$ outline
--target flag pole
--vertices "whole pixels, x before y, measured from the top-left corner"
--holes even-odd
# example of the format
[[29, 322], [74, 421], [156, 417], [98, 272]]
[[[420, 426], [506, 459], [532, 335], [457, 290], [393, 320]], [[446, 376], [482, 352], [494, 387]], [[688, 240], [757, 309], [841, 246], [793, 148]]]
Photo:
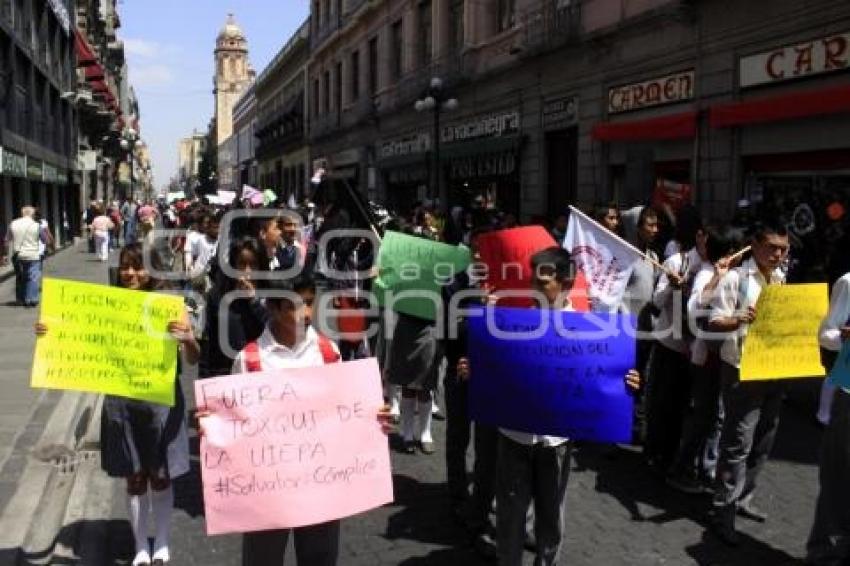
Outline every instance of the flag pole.
[[672, 272], [656, 260], [627, 241], [618, 235], [612, 232], [585, 214], [577, 208], [569, 204], [570, 213], [576, 213], [584, 220], [596, 226], [601, 230], [607, 233], [657, 268], [669, 275], [679, 277], [678, 275]]

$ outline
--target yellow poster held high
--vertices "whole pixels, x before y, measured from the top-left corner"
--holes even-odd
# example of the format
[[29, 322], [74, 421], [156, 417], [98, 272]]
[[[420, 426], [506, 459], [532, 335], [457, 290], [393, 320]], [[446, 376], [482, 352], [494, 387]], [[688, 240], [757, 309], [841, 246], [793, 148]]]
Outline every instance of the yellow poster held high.
[[820, 360], [818, 337], [819, 327], [828, 310], [827, 284], [792, 284], [788, 285], [769, 285], [761, 293], [756, 308], [756, 319], [750, 327], [744, 343], [740, 371], [741, 380], [766, 380], [824, 376], [825, 372]]
[[37, 339], [30, 385], [35, 388], [61, 389], [102, 393], [173, 406], [177, 357], [177, 343], [167, 332], [167, 322], [182, 319], [184, 309], [182, 297], [62, 280], [45, 278], [43, 282], [43, 296], [40, 319], [48, 328], [47, 334]]

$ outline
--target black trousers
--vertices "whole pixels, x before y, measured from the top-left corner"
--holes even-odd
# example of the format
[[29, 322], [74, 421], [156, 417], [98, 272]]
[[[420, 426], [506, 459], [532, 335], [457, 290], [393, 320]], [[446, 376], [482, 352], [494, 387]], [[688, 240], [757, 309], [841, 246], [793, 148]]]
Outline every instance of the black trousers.
[[647, 432], [644, 453], [656, 463], [660, 469], [667, 471], [672, 467], [677, 455], [682, 435], [683, 424], [690, 408], [691, 399], [692, 379], [686, 356], [659, 343], [655, 349], [649, 374], [649, 383], [646, 391], [647, 423]]
[[822, 441], [819, 472], [820, 490], [817, 501], [814, 523], [807, 544], [807, 564], [837, 566], [850, 563], [850, 486], [847, 481], [850, 476], [850, 393], [839, 388], [835, 393], [830, 422], [825, 431]]
[[294, 544], [298, 566], [336, 566], [338, 561], [340, 533], [340, 520], [291, 529], [262, 531], [245, 533], [242, 540], [242, 566], [282, 566], [290, 532], [294, 532]]

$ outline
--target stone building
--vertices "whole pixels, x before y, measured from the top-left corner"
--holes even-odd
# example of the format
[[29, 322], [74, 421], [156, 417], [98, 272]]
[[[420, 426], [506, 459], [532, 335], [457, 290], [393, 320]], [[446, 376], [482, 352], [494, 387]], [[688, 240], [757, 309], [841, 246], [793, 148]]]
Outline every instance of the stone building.
[[291, 195], [300, 198], [306, 190], [311, 176], [309, 172], [310, 155], [306, 135], [307, 120], [306, 103], [306, 69], [309, 56], [310, 36], [310, 22], [305, 22], [292, 36], [263, 71], [257, 80], [255, 92], [257, 103], [257, 139], [256, 156], [258, 163], [258, 181], [262, 187], [274, 189], [285, 200]]
[[243, 93], [233, 108], [233, 115], [234, 131], [232, 136], [235, 155], [233, 161], [234, 165], [233, 176], [233, 185], [239, 190], [246, 184], [253, 186], [257, 185], [257, 173], [258, 165], [255, 152], [256, 142], [257, 108], [257, 102], [255, 94], [255, 84], [252, 83]]
[[[478, 195], [526, 218], [554, 215], [569, 203], [587, 204], [613, 198], [625, 206], [687, 191], [708, 217], [729, 218], [742, 198], [761, 210], [788, 208], [788, 222], [801, 222], [801, 241], [829, 227], [833, 239], [844, 233], [824, 212], [829, 203], [834, 216], [849, 205], [848, 152], [848, 38], [850, 5], [844, 2], [776, 0], [767, 5], [754, 0], [496, 0], [487, 3], [458, 0], [318, 1], [311, 3], [311, 59], [308, 75], [311, 153], [316, 164], [326, 164], [349, 178], [358, 189], [402, 209], [435, 192], [432, 163], [440, 139], [439, 174], [449, 190], [450, 204], [467, 204]], [[457, 110], [442, 112], [436, 135], [433, 113], [413, 110], [434, 76], [441, 78], [445, 93], [460, 101]]]
[[75, 10], [74, 3], [66, 0], [0, 2], [0, 224], [5, 226], [19, 214], [22, 206], [30, 204], [36, 206], [52, 227], [57, 241], [64, 242], [63, 219], [74, 221], [80, 208], [79, 193], [73, 189], [73, 174], [77, 153], [76, 111], [74, 105], [76, 83], [75, 64], [76, 25], [73, 17]]

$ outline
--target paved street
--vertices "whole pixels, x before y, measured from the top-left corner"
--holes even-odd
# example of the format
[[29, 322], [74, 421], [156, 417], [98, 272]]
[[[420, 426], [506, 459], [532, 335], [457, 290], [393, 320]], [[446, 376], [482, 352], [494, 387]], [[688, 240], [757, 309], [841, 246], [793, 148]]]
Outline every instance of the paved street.
[[[628, 564], [778, 565], [799, 562], [812, 517], [817, 485], [817, 451], [819, 432], [809, 417], [817, 383], [795, 383], [783, 414], [782, 426], [774, 455], [763, 477], [759, 501], [771, 515], [764, 525], [740, 521], [746, 540], [738, 550], [730, 550], [705, 533], [707, 498], [679, 496], [652, 477], [635, 449], [580, 446], [576, 452], [568, 494], [567, 534], [561, 563], [577, 565]], [[405, 564], [464, 565], [486, 564], [470, 547], [463, 527], [453, 520], [444, 488], [445, 474], [441, 441], [434, 456], [392, 454], [396, 501], [391, 505], [344, 521], [341, 565]], [[59, 542], [74, 547], [70, 557], [59, 562], [91, 565], [128, 564], [132, 541], [126, 515], [123, 483], [106, 478], [94, 461], [82, 466], [75, 491], [82, 500], [70, 502], [77, 510], [76, 520], [60, 533]], [[177, 483], [177, 509], [174, 516], [173, 564], [226, 565], [239, 563], [239, 536], [206, 537], [197, 464], [197, 437], [192, 438], [195, 469]], [[36, 313], [4, 306], [0, 327], [4, 359], [9, 360], [3, 373], [4, 439], [18, 436], [26, 415], [18, 419], [15, 429], [13, 416], [26, 413], [51, 394], [27, 389], [32, 342], [29, 330]], [[48, 275], [91, 281], [106, 280], [106, 269], [83, 252], [67, 251], [48, 263]], [[4, 469], [3, 489], [14, 489], [15, 476]], [[443, 439], [444, 423], [436, 420], [435, 438]], [[1, 288], [4, 300], [11, 295], [8, 283]], [[191, 390], [190, 379], [182, 383], [188, 394]], [[10, 442], [3, 440], [3, 448], [8, 452]], [[285, 564], [295, 564], [291, 554]]]

